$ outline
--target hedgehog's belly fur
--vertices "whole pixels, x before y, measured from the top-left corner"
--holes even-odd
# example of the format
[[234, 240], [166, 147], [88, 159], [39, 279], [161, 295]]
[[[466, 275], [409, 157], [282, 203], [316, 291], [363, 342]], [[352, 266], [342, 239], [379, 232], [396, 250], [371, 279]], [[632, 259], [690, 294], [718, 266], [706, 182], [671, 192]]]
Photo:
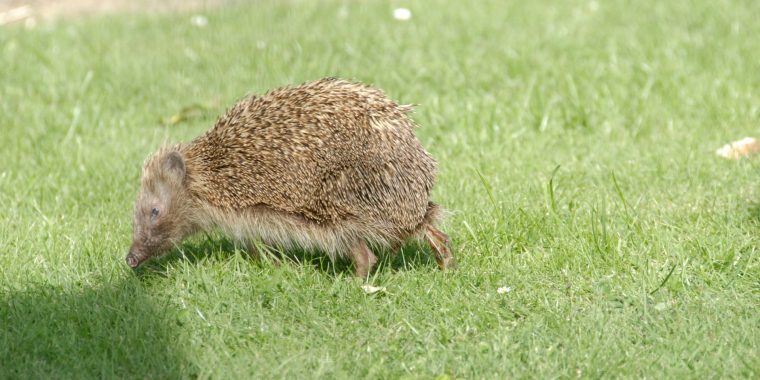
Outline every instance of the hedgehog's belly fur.
[[276, 210], [263, 204], [246, 210], [230, 211], [217, 208], [213, 206], [206, 206], [203, 211], [203, 220], [198, 221], [201, 230], [212, 230], [217, 229], [235, 239], [242, 242], [257, 240], [269, 245], [278, 246], [286, 249], [299, 248], [322, 251], [332, 259], [349, 256], [350, 248], [357, 240], [361, 240], [374, 247], [386, 248], [397, 242], [412, 238], [419, 238], [414, 230], [401, 234], [392, 232], [385, 226], [371, 226], [352, 220], [330, 225], [321, 225], [297, 215]]

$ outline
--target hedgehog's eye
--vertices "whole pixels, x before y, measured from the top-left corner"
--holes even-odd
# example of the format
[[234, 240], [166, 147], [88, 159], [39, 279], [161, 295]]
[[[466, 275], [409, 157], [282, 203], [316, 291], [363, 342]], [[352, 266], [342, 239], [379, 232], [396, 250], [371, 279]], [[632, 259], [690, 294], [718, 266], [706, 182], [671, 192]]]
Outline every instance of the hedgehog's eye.
[[158, 216], [159, 214], [159, 210], [156, 208], [152, 208], [151, 213], [151, 217], [154, 218]]

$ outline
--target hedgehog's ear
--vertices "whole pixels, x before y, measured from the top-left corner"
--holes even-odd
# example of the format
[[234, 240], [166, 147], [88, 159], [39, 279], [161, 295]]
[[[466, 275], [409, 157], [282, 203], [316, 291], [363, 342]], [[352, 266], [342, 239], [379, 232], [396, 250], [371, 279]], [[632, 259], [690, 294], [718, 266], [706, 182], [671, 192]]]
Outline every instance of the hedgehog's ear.
[[173, 178], [180, 181], [184, 179], [186, 170], [184, 159], [179, 152], [175, 151], [171, 151], [164, 157], [163, 167], [166, 173]]

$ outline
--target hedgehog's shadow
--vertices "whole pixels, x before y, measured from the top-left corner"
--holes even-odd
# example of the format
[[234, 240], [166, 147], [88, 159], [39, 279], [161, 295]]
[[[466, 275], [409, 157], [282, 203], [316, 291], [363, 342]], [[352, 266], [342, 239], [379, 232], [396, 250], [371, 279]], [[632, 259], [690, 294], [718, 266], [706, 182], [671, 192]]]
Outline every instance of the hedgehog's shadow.
[[[244, 247], [232, 240], [224, 237], [209, 237], [188, 240], [163, 257], [151, 260], [143, 265], [138, 273], [142, 275], [149, 273], [165, 276], [168, 268], [171, 264], [182, 260], [194, 265], [199, 265], [210, 258], [222, 260], [230, 260], [237, 256], [241, 256], [262, 266], [310, 266], [321, 272], [336, 276], [353, 274], [353, 266], [350, 260], [338, 258], [334, 261], [322, 252], [299, 249], [291, 249], [285, 250], [269, 247], [261, 252], [260, 258], [249, 255]], [[389, 270], [393, 272], [404, 271], [412, 271], [418, 268], [432, 268], [436, 266], [433, 254], [428, 246], [411, 241], [396, 252], [374, 249], [373, 251], [378, 258], [378, 263], [375, 268], [375, 273]]]

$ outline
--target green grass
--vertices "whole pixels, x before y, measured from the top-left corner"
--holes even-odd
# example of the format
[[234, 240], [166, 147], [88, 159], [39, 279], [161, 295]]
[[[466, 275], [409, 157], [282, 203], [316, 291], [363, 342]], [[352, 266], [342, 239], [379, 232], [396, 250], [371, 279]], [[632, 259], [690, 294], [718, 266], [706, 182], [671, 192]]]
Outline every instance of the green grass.
[[[0, 378], [272, 378], [509, 378], [513, 377], [760, 378], [760, 195], [757, 189], [760, 158], [725, 162], [712, 152], [726, 142], [760, 132], [760, 52], [758, 46], [760, 3], [749, 1], [677, 1], [480, 1], [470, 6], [460, 2], [266, 2], [208, 12], [207, 28], [192, 27], [189, 15], [115, 15], [43, 24], [34, 29], [0, 28]], [[443, 227], [452, 237], [461, 270], [441, 274], [426, 251], [409, 246], [397, 257], [385, 257], [372, 282], [388, 291], [366, 296], [346, 263], [329, 264], [315, 254], [294, 254], [283, 267], [250, 260], [222, 236], [197, 236], [168, 256], [134, 273], [123, 262], [131, 237], [131, 211], [143, 159], [165, 141], [188, 140], [210, 127], [216, 116], [244, 94], [327, 76], [338, 76], [373, 83], [401, 102], [421, 104], [415, 114], [420, 139], [441, 164], [434, 199], [454, 212]], [[158, 122], [192, 103], [209, 105], [198, 117], [169, 127]], [[399, 23], [390, 16], [394, 5], [409, 6], [413, 20]]]

